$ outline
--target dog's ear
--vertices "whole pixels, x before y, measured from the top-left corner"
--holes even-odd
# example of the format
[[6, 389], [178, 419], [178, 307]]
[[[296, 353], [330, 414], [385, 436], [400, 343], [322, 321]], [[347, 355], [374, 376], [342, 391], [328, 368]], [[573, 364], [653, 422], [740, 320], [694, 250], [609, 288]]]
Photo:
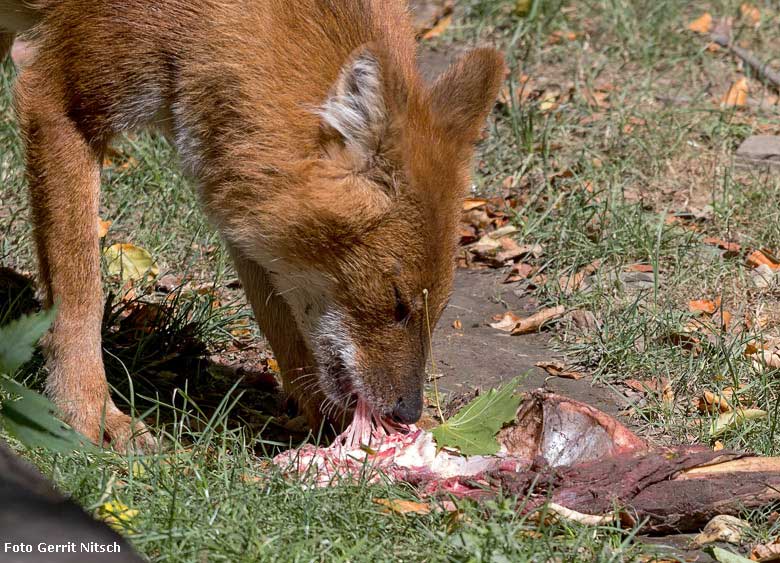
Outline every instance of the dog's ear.
[[363, 163], [370, 159], [376, 152], [388, 123], [388, 108], [384, 98], [384, 87], [380, 60], [368, 45], [355, 50], [344, 65], [327, 99], [319, 110], [324, 127], [337, 135], [355, 163]]
[[503, 57], [498, 51], [488, 48], [479, 48], [465, 54], [436, 80], [429, 93], [431, 104], [437, 119], [452, 138], [461, 140], [465, 143], [472, 143], [478, 140], [484, 121], [494, 105], [504, 76], [505, 66]]

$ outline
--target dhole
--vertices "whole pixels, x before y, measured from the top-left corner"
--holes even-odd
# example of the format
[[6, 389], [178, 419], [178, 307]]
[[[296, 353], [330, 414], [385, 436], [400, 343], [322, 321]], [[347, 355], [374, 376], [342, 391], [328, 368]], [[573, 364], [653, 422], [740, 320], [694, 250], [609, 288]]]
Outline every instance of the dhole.
[[35, 53], [18, 77], [15, 95], [25, 145], [32, 217], [46, 307], [57, 303], [59, 313], [46, 343], [49, 373], [46, 388], [70, 425], [94, 441], [109, 440], [122, 450], [132, 437], [137, 448], [154, 446], [144, 427], [117, 409], [109, 395], [101, 354], [102, 295], [98, 231], [99, 179], [103, 151], [117, 134], [148, 125], [159, 129], [170, 139], [199, 194], [204, 210], [225, 240], [259, 324], [276, 354], [287, 392], [295, 397], [313, 424], [325, 413], [348, 411], [356, 395], [367, 401], [377, 414], [410, 424], [420, 417], [428, 342], [427, 316], [434, 324], [446, 304], [452, 285], [456, 231], [473, 151], [502, 80], [503, 60], [493, 49], [476, 49], [464, 55], [431, 86], [424, 85], [415, 64], [415, 40], [404, 2], [393, 0], [0, 0], [0, 27], [17, 32], [36, 22], [28, 34]]

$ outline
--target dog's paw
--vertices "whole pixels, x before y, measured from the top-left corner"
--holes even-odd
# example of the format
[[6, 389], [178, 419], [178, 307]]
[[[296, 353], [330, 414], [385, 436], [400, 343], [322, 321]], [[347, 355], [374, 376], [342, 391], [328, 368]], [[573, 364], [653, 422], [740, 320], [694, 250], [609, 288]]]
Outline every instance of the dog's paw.
[[118, 409], [113, 403], [108, 403], [104, 416], [102, 410], [97, 412], [86, 409], [73, 416], [66, 416], [65, 421], [76, 431], [80, 433], [96, 445], [108, 446], [120, 453], [133, 452], [137, 454], [148, 454], [157, 452], [161, 449], [160, 444], [151, 431], [143, 422], [133, 419]]
[[129, 416], [123, 413], [118, 408], [114, 407], [105, 416], [105, 428], [103, 438], [104, 442], [108, 442], [115, 451], [122, 453], [150, 454], [160, 451], [160, 444], [150, 429], [142, 421], [134, 420]]

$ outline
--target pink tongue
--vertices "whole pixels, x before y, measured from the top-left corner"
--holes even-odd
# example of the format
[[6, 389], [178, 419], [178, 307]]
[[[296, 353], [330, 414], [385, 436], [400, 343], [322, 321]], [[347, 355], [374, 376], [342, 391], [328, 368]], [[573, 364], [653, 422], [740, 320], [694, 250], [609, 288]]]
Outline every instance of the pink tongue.
[[358, 398], [354, 413], [353, 421], [343, 433], [336, 438], [336, 442], [347, 449], [353, 449], [381, 442], [386, 436], [399, 432], [408, 432], [410, 428], [382, 418], [376, 413], [364, 399]]

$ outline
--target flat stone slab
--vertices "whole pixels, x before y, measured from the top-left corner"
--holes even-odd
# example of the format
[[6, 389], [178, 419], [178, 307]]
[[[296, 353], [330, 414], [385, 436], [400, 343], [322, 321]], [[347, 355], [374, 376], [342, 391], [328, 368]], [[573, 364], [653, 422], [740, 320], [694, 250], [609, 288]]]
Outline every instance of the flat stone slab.
[[737, 149], [736, 154], [739, 159], [748, 164], [757, 165], [767, 165], [780, 166], [780, 136], [766, 135], [757, 135], [746, 138]]

